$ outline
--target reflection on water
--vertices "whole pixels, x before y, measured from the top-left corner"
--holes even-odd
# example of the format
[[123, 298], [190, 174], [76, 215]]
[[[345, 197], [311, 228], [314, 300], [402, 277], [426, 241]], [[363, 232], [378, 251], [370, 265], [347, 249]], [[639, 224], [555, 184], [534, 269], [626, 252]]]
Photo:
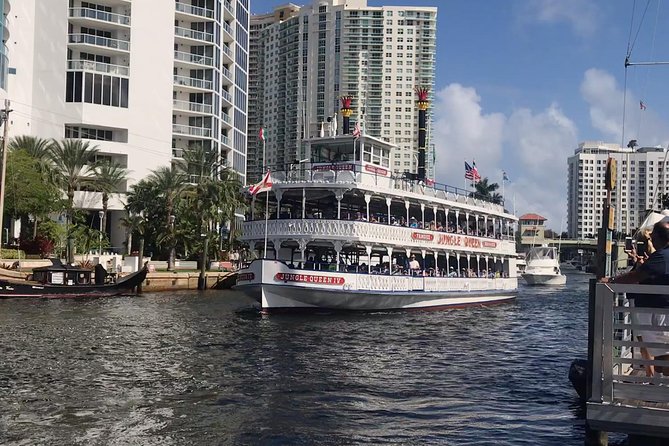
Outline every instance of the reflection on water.
[[0, 302], [0, 325], [4, 337], [0, 350], [0, 438], [3, 444], [175, 444], [442, 444], [471, 445], [574, 445], [583, 443], [583, 422], [576, 396], [566, 377], [571, 359], [586, 356], [587, 276], [571, 276], [565, 288], [521, 288], [519, 298], [511, 304], [451, 311], [262, 316], [251, 308], [251, 302], [235, 292], [148, 294], [139, 298], [116, 298], [81, 301], [8, 300]]

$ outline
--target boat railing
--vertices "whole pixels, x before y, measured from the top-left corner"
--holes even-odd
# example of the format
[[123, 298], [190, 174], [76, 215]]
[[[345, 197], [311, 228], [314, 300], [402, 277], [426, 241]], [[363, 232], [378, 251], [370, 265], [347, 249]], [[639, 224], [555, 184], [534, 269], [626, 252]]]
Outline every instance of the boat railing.
[[498, 203], [473, 191], [459, 188], [429, 180], [425, 182], [407, 179], [407, 177], [394, 175], [386, 168], [368, 164], [364, 166], [358, 163], [348, 162], [338, 163], [314, 163], [307, 167], [303, 164], [293, 164], [288, 167], [270, 167], [273, 182], [279, 184], [321, 183], [326, 184], [355, 184], [372, 186], [377, 190], [385, 190], [389, 192], [401, 191], [458, 202], [464, 204], [481, 207], [498, 212], [504, 212], [503, 200]]
[[619, 431], [624, 427], [626, 433], [641, 432], [651, 436], [658, 432], [669, 436], [669, 360], [660, 360], [660, 356], [669, 355], [669, 308], [655, 308], [640, 306], [647, 295], [669, 295], [669, 286], [633, 285], [598, 283], [591, 287], [589, 342], [589, 355], [591, 359], [591, 377], [588, 383], [590, 388], [587, 406], [587, 418], [590, 428], [608, 432]]
[[515, 254], [515, 241], [511, 236], [507, 236], [503, 239], [436, 231], [353, 220], [305, 219], [281, 219], [279, 220], [260, 220], [244, 222], [244, 227], [242, 240], [259, 240], [265, 237], [266, 230], [271, 236], [269, 240], [276, 239], [293, 239], [311, 236], [312, 238], [329, 239], [359, 240], [363, 242], [382, 245], [394, 244], [398, 246], [409, 248], [426, 248], [438, 250], [451, 250], [468, 251], [475, 254], [493, 256], [502, 254], [506, 255]]

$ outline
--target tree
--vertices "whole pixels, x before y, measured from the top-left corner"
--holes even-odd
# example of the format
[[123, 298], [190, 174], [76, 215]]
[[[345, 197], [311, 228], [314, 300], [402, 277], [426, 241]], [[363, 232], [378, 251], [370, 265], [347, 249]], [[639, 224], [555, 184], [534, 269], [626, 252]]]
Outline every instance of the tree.
[[13, 138], [8, 145], [10, 151], [24, 150], [27, 153], [34, 159], [42, 161], [50, 161], [49, 152], [49, 146], [51, 145], [51, 141], [44, 139], [31, 136], [22, 135]]
[[8, 153], [7, 163], [5, 197], [5, 212], [15, 218], [33, 221], [33, 239], [37, 236], [36, 231], [39, 220], [47, 217], [50, 213], [62, 209], [62, 204], [60, 192], [53, 184], [44, 181], [39, 166], [39, 161], [34, 158], [23, 149], [14, 149]]
[[105, 231], [109, 198], [111, 194], [118, 192], [120, 184], [127, 179], [128, 170], [120, 164], [116, 162], [105, 161], [98, 164], [95, 168], [94, 174], [95, 186], [102, 194], [102, 203], [103, 215], [101, 223], [101, 227], [103, 232]]
[[90, 184], [93, 180], [95, 157], [99, 151], [96, 146], [91, 146], [88, 141], [66, 139], [62, 141], [53, 140], [49, 148], [49, 157], [53, 165], [54, 180], [67, 195], [66, 211], [66, 224], [68, 236], [68, 263], [72, 263], [74, 259], [74, 249], [71, 237], [71, 226], [73, 219], [75, 191], [86, 185]]
[[502, 200], [502, 196], [496, 192], [499, 188], [499, 183], [489, 183], [487, 176], [475, 184], [475, 193], [469, 195], [486, 200], [497, 204], [501, 204]]
[[127, 253], [129, 256], [132, 252], [133, 233], [137, 233], [139, 237], [138, 257], [140, 262], [142, 261], [144, 252], [144, 240], [146, 225], [146, 220], [141, 214], [129, 214], [121, 219], [121, 223], [126, 229], [128, 233], [127, 238]]
[[168, 271], [173, 270], [175, 262], [176, 252], [176, 242], [174, 225], [176, 216], [174, 213], [176, 204], [186, 186], [186, 176], [181, 169], [173, 165], [169, 167], [163, 166], [153, 171], [147, 180], [158, 194], [164, 205], [166, 213], [165, 227], [165, 231], [157, 240], [161, 244], [169, 247], [168, 266]]

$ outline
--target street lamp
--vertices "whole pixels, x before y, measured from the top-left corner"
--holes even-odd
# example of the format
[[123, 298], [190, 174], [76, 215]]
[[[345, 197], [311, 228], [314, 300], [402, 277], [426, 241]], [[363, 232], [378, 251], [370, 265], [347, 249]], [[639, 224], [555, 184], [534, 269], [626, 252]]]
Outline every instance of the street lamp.
[[174, 231], [175, 219], [176, 219], [175, 215], [170, 214], [168, 218], [170, 234], [172, 239], [171, 241], [171, 245], [168, 260], [168, 270], [170, 271], [174, 268], [175, 260], [176, 241], [174, 238]]
[[101, 257], [102, 253], [102, 230], [103, 232], [102, 223], [104, 215], [104, 212], [105, 211], [101, 210], [98, 212], [100, 228], [99, 237], [99, 254]]

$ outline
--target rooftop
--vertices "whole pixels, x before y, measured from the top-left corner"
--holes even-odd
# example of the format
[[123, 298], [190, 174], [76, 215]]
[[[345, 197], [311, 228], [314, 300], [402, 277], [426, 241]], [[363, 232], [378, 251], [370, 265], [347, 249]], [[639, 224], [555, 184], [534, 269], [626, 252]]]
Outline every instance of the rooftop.
[[536, 220], [547, 221], [547, 219], [537, 214], [531, 213], [527, 213], [529, 214], [525, 214], [519, 217], [519, 220]]

